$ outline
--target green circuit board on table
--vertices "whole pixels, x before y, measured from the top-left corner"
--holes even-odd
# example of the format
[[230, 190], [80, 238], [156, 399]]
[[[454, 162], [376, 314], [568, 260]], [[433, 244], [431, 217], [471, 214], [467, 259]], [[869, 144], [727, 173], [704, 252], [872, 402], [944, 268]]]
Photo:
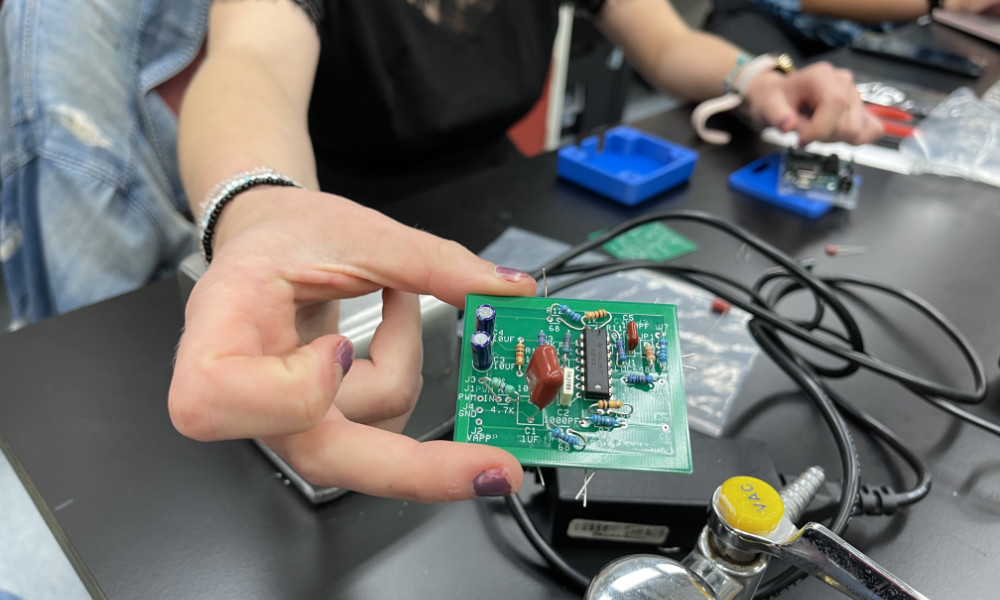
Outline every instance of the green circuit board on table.
[[691, 472], [692, 468], [676, 313], [674, 305], [561, 299], [468, 295], [466, 302], [454, 440], [496, 446], [511, 452], [524, 466], [565, 467], [664, 472]]

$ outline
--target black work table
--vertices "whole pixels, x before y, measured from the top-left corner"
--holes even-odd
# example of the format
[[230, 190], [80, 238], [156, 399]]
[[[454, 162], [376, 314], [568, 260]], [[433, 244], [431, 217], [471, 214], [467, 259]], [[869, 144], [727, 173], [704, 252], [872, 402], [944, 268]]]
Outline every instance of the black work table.
[[[182, 326], [183, 306], [176, 280], [170, 281], [0, 337], [0, 435], [7, 439], [50, 507], [64, 506], [55, 516], [106, 593], [114, 598], [577, 598], [552, 578], [498, 500], [426, 505], [351, 494], [316, 509], [274, 475], [275, 469], [250, 442], [198, 443], [181, 437], [170, 425], [166, 402], [173, 352]], [[746, 138], [725, 149], [696, 142], [683, 109], [647, 120], [641, 126], [702, 153], [691, 183], [635, 208], [622, 207], [555, 178], [555, 156], [544, 156], [467, 179], [384, 210], [399, 220], [457, 240], [477, 252], [512, 224], [568, 242], [649, 210], [693, 208], [712, 211], [760, 235], [794, 257], [816, 256], [818, 270], [853, 272], [901, 285], [927, 298], [956, 323], [980, 353], [995, 383], [1000, 343], [998, 260], [1000, 253], [1000, 202], [996, 188], [933, 177], [905, 177], [861, 167], [864, 180], [859, 209], [810, 222], [730, 192], [724, 182], [730, 172], [772, 149]], [[889, 425], [930, 464], [935, 480], [929, 498], [893, 517], [856, 517], [845, 537], [930, 598], [993, 598], [1000, 584], [1000, 440], [948, 416], [870, 374], [859, 374], [835, 387]], [[730, 435], [766, 441], [779, 471], [793, 474], [817, 463], [839, 478], [833, 442], [815, 411], [773, 365], [761, 358], [741, 389], [728, 429]], [[873, 299], [876, 316], [866, 320], [868, 341], [877, 355], [953, 385], [971, 385], [957, 354], [913, 314]], [[684, 262], [748, 277], [770, 265], [736, 259], [738, 245], [700, 227], [677, 225], [678, 230], [699, 242], [700, 250]], [[883, 453], [858, 435], [864, 483], [909, 485], [911, 475], [901, 468], [886, 468]], [[842, 598], [817, 581], [805, 581], [786, 594], [788, 598]], [[827, 257], [822, 250], [827, 243], [866, 245], [869, 253], [858, 257]], [[971, 411], [1000, 422], [996, 396]], [[887, 330], [903, 342], [887, 343]], [[430, 400], [454, 404], [454, 397]]]

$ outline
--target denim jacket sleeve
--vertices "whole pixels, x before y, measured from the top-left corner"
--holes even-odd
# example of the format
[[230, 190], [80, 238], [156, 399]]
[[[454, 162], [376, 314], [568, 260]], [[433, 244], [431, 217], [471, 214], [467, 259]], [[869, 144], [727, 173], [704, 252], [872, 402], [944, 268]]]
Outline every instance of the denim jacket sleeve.
[[172, 272], [180, 261], [194, 250], [194, 237], [179, 176], [176, 155], [176, 119], [153, 89], [192, 62], [204, 38], [210, 0], [95, 0], [88, 2], [65, 2], [61, 0], [6, 0], [0, 9], [0, 255], [12, 310], [14, 327], [131, 290]]

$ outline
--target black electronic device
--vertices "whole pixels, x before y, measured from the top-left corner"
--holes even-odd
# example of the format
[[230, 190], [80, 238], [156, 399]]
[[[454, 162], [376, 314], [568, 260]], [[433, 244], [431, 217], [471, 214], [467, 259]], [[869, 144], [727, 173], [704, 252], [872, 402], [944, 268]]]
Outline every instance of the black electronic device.
[[[552, 543], [562, 546], [589, 546], [613, 544], [649, 549], [658, 547], [676, 551], [685, 551], [692, 548], [706, 521], [709, 502], [720, 481], [745, 473], [780, 486], [779, 478], [765, 444], [758, 441], [738, 439], [717, 439], [697, 434], [691, 434], [692, 457], [696, 467], [691, 474], [667, 473], [642, 473], [618, 471], [585, 472], [579, 469], [557, 469], [545, 478], [552, 508]], [[586, 504], [581, 488], [586, 480]]]
[[910, 63], [970, 77], [977, 78], [982, 74], [986, 59], [976, 59], [936, 48], [901, 39], [872, 34], [867, 34], [854, 41], [851, 46], [853, 50], [903, 61]]

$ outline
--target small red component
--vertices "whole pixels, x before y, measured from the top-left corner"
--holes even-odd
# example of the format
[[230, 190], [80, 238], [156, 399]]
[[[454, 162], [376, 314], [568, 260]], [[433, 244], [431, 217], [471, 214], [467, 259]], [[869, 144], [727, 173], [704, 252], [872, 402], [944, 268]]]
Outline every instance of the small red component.
[[626, 338], [628, 351], [630, 352], [637, 348], [639, 341], [638, 327], [636, 321], [630, 321], [627, 326]]
[[549, 344], [537, 346], [532, 354], [526, 370], [525, 377], [529, 392], [529, 401], [541, 410], [553, 402], [563, 383], [563, 373], [555, 347]]
[[715, 313], [722, 314], [726, 314], [730, 311], [731, 307], [731, 303], [719, 297], [717, 297], [712, 300], [710, 307], [711, 311]]
[[825, 251], [828, 255], [832, 256], [844, 254], [862, 254], [866, 252], [866, 248], [863, 246], [850, 246], [829, 244], [825, 247]]

